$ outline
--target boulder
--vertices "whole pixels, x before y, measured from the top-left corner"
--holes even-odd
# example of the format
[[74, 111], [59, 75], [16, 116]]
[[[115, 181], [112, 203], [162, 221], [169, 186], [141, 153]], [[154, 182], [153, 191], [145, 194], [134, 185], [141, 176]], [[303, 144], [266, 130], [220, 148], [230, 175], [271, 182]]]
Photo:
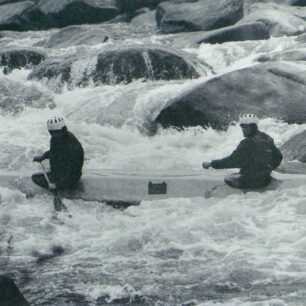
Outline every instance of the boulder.
[[55, 80], [59, 82], [56, 86], [59, 88], [66, 83], [70, 89], [76, 86], [87, 86], [90, 81], [96, 86], [103, 84], [108, 84], [129, 83], [136, 79], [151, 80], [167, 80], [193, 78], [197, 78], [200, 76], [194, 66], [177, 53], [159, 48], [153, 47], [138, 46], [129, 48], [110, 50], [98, 54], [96, 59], [92, 58], [92, 62], [87, 64], [82, 63], [83, 70], [79, 69], [79, 76], [72, 73], [72, 66], [76, 67], [79, 59], [74, 58], [62, 59], [49, 59], [34, 68], [32, 72], [29, 76], [30, 79], [40, 79], [47, 78], [53, 85]]
[[271, 62], [253, 66], [221, 75], [204, 82], [180, 96], [170, 101], [160, 113], [155, 120], [156, 123], [160, 123], [163, 127], [175, 126], [180, 128], [186, 126], [201, 126], [205, 127], [210, 126], [217, 129], [225, 129], [229, 126], [231, 122], [237, 120], [240, 113], [254, 113], [260, 117], [273, 117], [281, 119], [289, 123], [296, 123], [301, 124], [306, 122], [306, 105], [305, 101], [306, 87], [306, 66], [284, 62]]
[[47, 39], [38, 45], [48, 48], [65, 48], [73, 46], [82, 45], [95, 45], [105, 41], [109, 35], [104, 27], [100, 25], [92, 26], [94, 25], [72, 25], [74, 26], [69, 26], [59, 30], [53, 34]]
[[23, 23], [21, 19], [22, 14], [29, 10], [30, 8], [34, 7], [35, 3], [36, 2], [30, 1], [22, 1], [24, 2], [15, 3], [0, 5], [0, 31], [7, 30], [19, 31], [23, 29]]
[[24, 297], [18, 288], [13, 280], [9, 277], [4, 275], [0, 275], [0, 305], [3, 306], [29, 306], [29, 304]]
[[306, 48], [298, 48], [300, 49], [295, 49], [283, 51], [274, 52], [272, 53], [263, 55], [258, 57], [258, 61], [260, 62], [275, 61], [306, 61]]
[[38, 4], [31, 9], [25, 12], [22, 16], [22, 22], [25, 29], [47, 29], [56, 27], [60, 28], [72, 25], [89, 24], [98, 23], [110, 20], [120, 13], [115, 0], [56, 0], [40, 0]]
[[257, 6], [256, 4], [255, 8], [252, 7], [251, 13], [240, 20], [237, 24], [243, 24], [255, 22], [261, 22], [265, 24], [268, 28], [271, 35], [275, 37], [286, 36], [292, 36], [301, 34], [306, 32], [306, 23], [303, 19], [293, 15], [280, 8], [281, 6], [272, 5], [274, 6], [266, 5], [268, 6], [263, 5]]
[[170, 33], [185, 32], [206, 30], [211, 30], [233, 25], [243, 17], [243, 0], [200, 0], [197, 2], [186, 2], [182, 3], [168, 2], [164, 2], [159, 5], [156, 12], [156, 19], [158, 27], [162, 33]]
[[280, 148], [285, 159], [290, 160], [297, 160], [304, 163], [306, 162], [306, 131], [304, 131], [294, 136], [288, 141], [280, 147]]
[[245, 15], [249, 14], [250, 10], [250, 8], [255, 2], [256, 4], [263, 3], [271, 3], [279, 5], [299, 6], [306, 6], [306, 1], [304, 0], [244, 0], [244, 13]]
[[134, 12], [139, 9], [142, 8], [146, 7], [151, 9], [155, 9], [160, 3], [168, 0], [118, 0], [118, 6], [120, 10], [120, 12]]
[[8, 73], [12, 71], [14, 69], [19, 69], [23, 67], [29, 68], [33, 66], [38, 64], [45, 59], [45, 54], [32, 50], [24, 49], [20, 49], [22, 50], [12, 50], [0, 52], [0, 66], [1, 66], [5, 67], [3, 69], [4, 73]]
[[267, 39], [271, 38], [267, 26], [260, 22], [256, 22], [254, 23], [238, 25], [231, 26], [216, 30], [210, 31], [204, 35], [201, 39], [197, 41], [198, 44], [205, 43], [212, 43], [210, 44], [222, 43], [232, 41], [260, 40]]
[[304, 7], [291, 6], [289, 5], [283, 4], [281, 5], [273, 3], [255, 3], [250, 7], [250, 11], [249, 13], [255, 12], [259, 10], [275, 10], [279, 11], [295, 16], [304, 20], [306, 20], [306, 6]]
[[136, 79], [161, 80], [188, 79], [197, 78], [200, 76], [192, 64], [188, 63], [182, 56], [172, 52], [158, 48], [146, 48], [142, 47], [138, 48], [133, 48], [127, 49], [121, 49], [103, 53], [99, 55], [95, 73], [92, 78], [96, 84], [99, 83], [115, 84], [120, 83], [129, 83]]
[[131, 20], [131, 24], [134, 26], [140, 27], [143, 28], [157, 30], [157, 27], [155, 17], [156, 12], [153, 10], [148, 10], [138, 15]]

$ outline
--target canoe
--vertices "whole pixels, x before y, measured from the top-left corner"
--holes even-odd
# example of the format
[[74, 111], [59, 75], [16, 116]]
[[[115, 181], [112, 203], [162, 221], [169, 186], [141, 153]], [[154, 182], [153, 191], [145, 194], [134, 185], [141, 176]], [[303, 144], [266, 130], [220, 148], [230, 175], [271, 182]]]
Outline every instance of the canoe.
[[[283, 173], [275, 172], [272, 173], [272, 182], [266, 187], [258, 189], [253, 189], [243, 190], [231, 188], [224, 183], [224, 177], [230, 173], [236, 172], [232, 169], [228, 170], [201, 169], [197, 170], [146, 170], [142, 171], [111, 169], [89, 170], [84, 171], [82, 178], [78, 186], [75, 190], [59, 191], [60, 197], [74, 199], [82, 199], [86, 201], [95, 201], [104, 202], [112, 205], [116, 207], [124, 207], [137, 204], [144, 200], [157, 200], [171, 198], [185, 198], [202, 197], [206, 198], [215, 197], [225, 197], [232, 194], [240, 194], [250, 192], [264, 192], [270, 190], [289, 188], [306, 185], [306, 174], [289, 173], [290, 167], [286, 166], [281, 169]], [[16, 173], [2, 173], [0, 176], [0, 186], [6, 187], [12, 189], [18, 189], [28, 195], [32, 195], [45, 193], [46, 191], [33, 183], [31, 179], [31, 174], [23, 175]]]

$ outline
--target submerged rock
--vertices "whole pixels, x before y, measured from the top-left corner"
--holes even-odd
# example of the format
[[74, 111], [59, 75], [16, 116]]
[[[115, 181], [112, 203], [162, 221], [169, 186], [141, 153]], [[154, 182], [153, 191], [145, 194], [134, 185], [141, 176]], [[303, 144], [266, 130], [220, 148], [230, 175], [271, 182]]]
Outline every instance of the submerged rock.
[[190, 126], [211, 126], [217, 129], [226, 129], [232, 121], [237, 120], [240, 113], [254, 113], [261, 117], [272, 117], [281, 119], [289, 123], [306, 123], [306, 104], [304, 103], [306, 91], [306, 66], [282, 62], [271, 62], [239, 70], [221, 75], [207, 81], [197, 86], [183, 95], [171, 100], [158, 116], [155, 121], [165, 127], [173, 126], [177, 127]]
[[20, 50], [12, 50], [0, 52], [0, 66], [4, 66], [3, 70], [6, 74], [10, 72], [14, 69], [19, 69], [23, 67], [24, 67], [28, 68], [38, 64], [45, 59], [45, 54], [32, 50], [22, 49]]
[[4, 275], [0, 275], [0, 305], [3, 306], [29, 306], [29, 304], [24, 297], [12, 279]]

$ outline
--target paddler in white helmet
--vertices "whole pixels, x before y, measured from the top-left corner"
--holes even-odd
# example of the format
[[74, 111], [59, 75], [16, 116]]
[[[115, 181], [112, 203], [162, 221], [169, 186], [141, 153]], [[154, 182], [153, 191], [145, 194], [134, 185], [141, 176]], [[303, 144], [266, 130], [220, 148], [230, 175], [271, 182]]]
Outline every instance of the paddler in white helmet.
[[75, 188], [82, 175], [82, 169], [84, 158], [84, 152], [81, 144], [78, 140], [72, 133], [68, 131], [64, 119], [61, 117], [52, 117], [47, 122], [47, 128], [51, 136], [50, 143], [50, 149], [42, 155], [35, 156], [33, 160], [35, 162], [41, 162], [46, 159], [49, 159], [50, 167], [51, 171], [47, 173], [49, 180], [49, 182], [45, 179], [44, 174], [40, 173], [32, 175], [33, 182], [40, 186], [45, 188], [61, 190], [66, 189], [71, 189]]
[[265, 133], [258, 130], [258, 120], [255, 114], [245, 114], [240, 116], [239, 123], [245, 138], [241, 141], [235, 151], [229, 156], [222, 159], [214, 160], [210, 162], [203, 162], [202, 166], [206, 169], [211, 167], [215, 169], [236, 168], [240, 169], [239, 173], [235, 173], [225, 177], [225, 183], [234, 188], [238, 188], [242, 189], [247, 188], [258, 188], [263, 187], [269, 184], [271, 180], [271, 172], [280, 165], [283, 157], [279, 149], [275, 146], [273, 138]]

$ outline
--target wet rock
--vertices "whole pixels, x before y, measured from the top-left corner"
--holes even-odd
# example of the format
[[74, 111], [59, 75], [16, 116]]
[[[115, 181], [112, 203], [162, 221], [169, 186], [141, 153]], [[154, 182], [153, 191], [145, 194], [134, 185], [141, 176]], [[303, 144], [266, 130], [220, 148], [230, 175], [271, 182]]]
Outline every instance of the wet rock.
[[297, 6], [306, 6], [306, 4], [305, 0], [244, 0], [244, 14], [247, 15], [250, 11], [250, 7], [255, 3], [268, 3], [280, 5]]
[[35, 5], [35, 2], [31, 1], [22, 1], [24, 2], [6, 4], [2, 5], [0, 3], [0, 31], [4, 30], [8, 30], [19, 31], [23, 29], [23, 22], [21, 16], [27, 11]]
[[[28, 6], [21, 11], [16, 13], [13, 21], [5, 29], [22, 31], [27, 30], [39, 30], [53, 28], [60, 28], [71, 25], [78, 24], [89, 24], [98, 23], [110, 20], [120, 13], [116, 1], [112, 0], [97, 1], [91, 0], [40, 0], [36, 5], [35, 2], [29, 1]], [[13, 7], [17, 7], [17, 4], [9, 4]], [[15, 23], [19, 26], [12, 27]], [[18, 4], [21, 6], [22, 3]]]
[[256, 22], [254, 23], [231, 26], [216, 30], [211, 31], [204, 35], [201, 39], [197, 41], [198, 44], [205, 43], [209, 43], [213, 44], [218, 43], [222, 43], [232, 41], [258, 40], [269, 39], [270, 35], [267, 26], [260, 22]]
[[257, 22], [261, 22], [265, 24], [268, 28], [271, 35], [275, 37], [286, 36], [292, 36], [301, 34], [306, 32], [306, 23], [303, 19], [296, 16], [288, 10], [284, 6], [272, 4], [257, 4], [251, 7], [251, 12], [239, 21], [236, 25]]
[[62, 48], [80, 45], [84, 44], [85, 45], [93, 45], [98, 44], [105, 41], [106, 37], [109, 35], [103, 26], [73, 25], [59, 30], [55, 33], [51, 35], [51, 37], [39, 45], [48, 48]]
[[29, 304], [24, 297], [12, 279], [4, 275], [0, 275], [0, 305], [3, 306], [29, 306]]
[[306, 131], [304, 131], [299, 134], [294, 136], [288, 141], [280, 147], [280, 149], [285, 159], [290, 160], [297, 160], [301, 162], [306, 163]]
[[14, 49], [16, 50], [12, 50], [1, 52], [0, 53], [0, 66], [1, 66], [5, 67], [4, 68], [3, 72], [8, 73], [15, 69], [19, 69], [23, 67], [28, 68], [38, 64], [45, 59], [45, 54], [33, 50], [21, 49], [23, 50], [18, 50]]
[[299, 49], [295, 49], [283, 51], [276, 52], [268, 54], [263, 55], [259, 57], [258, 56], [258, 61], [262, 62], [273, 61], [306, 61], [306, 48], [301, 48]]
[[217, 129], [226, 129], [232, 121], [237, 120], [240, 113], [254, 113], [261, 117], [272, 117], [281, 119], [289, 123], [296, 123], [301, 124], [306, 122], [306, 104], [304, 103], [306, 91], [306, 67], [298, 64], [282, 62], [272, 62], [254, 66], [222, 75], [205, 82], [184, 94], [170, 101], [155, 120], [156, 123], [160, 123], [164, 127], [174, 126], [180, 128], [184, 126], [211, 126]]
[[118, 0], [118, 5], [120, 9], [121, 12], [134, 12], [139, 9], [146, 7], [152, 9], [156, 8], [160, 3], [168, 0]]
[[203, 0], [196, 2], [177, 3], [169, 2], [164, 2], [159, 5], [156, 12], [156, 19], [158, 27], [162, 33], [170, 33], [185, 32], [207, 30], [211, 30], [233, 25], [243, 17], [243, 4], [242, 0], [221, 0], [217, 1], [213, 0]]
[[129, 83], [136, 79], [157, 80], [167, 80], [193, 78], [197, 78], [200, 76], [192, 65], [185, 61], [183, 57], [175, 53], [156, 48], [130, 48], [132, 49], [117, 50], [100, 54], [98, 58], [95, 74], [93, 76], [94, 84], [103, 83], [110, 84], [125, 83]]
[[52, 84], [56, 81], [54, 90], [59, 90], [65, 83], [70, 90], [76, 86], [82, 87], [87, 86], [91, 81], [96, 86], [103, 84], [108, 84], [129, 83], [136, 79], [149, 80], [167, 80], [193, 78], [198, 78], [199, 74], [192, 63], [190, 63], [177, 53], [164, 50], [160, 48], [140, 46], [106, 51], [97, 55], [96, 59], [92, 58], [90, 63], [80, 63], [79, 66], [85, 67], [83, 70], [79, 69], [77, 76], [74, 72], [73, 67], [78, 66], [79, 59], [70, 58], [66, 59], [49, 59], [34, 68], [32, 72], [29, 76], [30, 79], [40, 79], [47, 78]]
[[44, 254], [37, 251], [33, 252], [33, 256], [37, 257], [37, 264], [41, 264], [48, 260], [61, 255], [65, 252], [65, 249], [63, 247], [59, 246], [53, 246], [51, 252], [52, 253], [46, 253]]

